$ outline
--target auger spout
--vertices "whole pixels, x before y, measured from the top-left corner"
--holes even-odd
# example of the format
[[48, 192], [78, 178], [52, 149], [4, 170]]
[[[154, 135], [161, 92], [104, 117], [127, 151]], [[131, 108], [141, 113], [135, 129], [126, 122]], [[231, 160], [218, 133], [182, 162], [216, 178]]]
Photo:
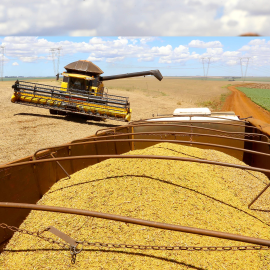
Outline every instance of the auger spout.
[[163, 78], [163, 77], [159, 70], [149, 70], [151, 71], [146, 71], [130, 73], [115, 75], [110, 76], [106, 76], [100, 77], [100, 81], [106, 81], [116, 79], [126, 78], [142, 76], [148, 75], [152, 75], [155, 76], [160, 82]]

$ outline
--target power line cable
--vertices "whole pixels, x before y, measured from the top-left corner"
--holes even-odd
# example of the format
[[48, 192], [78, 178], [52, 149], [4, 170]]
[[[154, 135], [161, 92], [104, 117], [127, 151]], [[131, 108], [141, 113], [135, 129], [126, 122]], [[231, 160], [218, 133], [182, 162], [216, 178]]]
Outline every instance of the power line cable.
[[[249, 61], [249, 59], [252, 57], [240, 57], [240, 60], [241, 72], [243, 80], [244, 83], [246, 77]], [[245, 62], [241, 61], [245, 59], [247, 59], [247, 60], [246, 64], [247, 62], [246, 68], [244, 74], [245, 72], [244, 78], [243, 75], [243, 68], [242, 67], [244, 63]]]
[[[59, 77], [59, 71], [60, 59], [60, 55], [62, 48], [61, 46], [57, 48], [51, 48], [50, 50], [52, 58], [54, 70], [54, 75], [56, 75], [56, 78], [58, 81]], [[55, 59], [57, 56], [57, 60]]]
[[4, 59], [5, 47], [3, 44], [0, 48], [1, 48], [1, 81], [3, 81], [4, 67]]

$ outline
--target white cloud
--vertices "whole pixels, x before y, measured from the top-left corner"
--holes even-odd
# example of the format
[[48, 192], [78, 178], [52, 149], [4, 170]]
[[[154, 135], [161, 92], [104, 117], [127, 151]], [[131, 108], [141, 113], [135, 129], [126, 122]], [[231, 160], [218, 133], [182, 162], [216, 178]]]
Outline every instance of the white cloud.
[[239, 65], [239, 61], [235, 60], [230, 60], [225, 63], [230, 66]]
[[165, 45], [167, 46], [156, 47], [152, 47], [151, 49], [151, 53], [155, 54], [157, 56], [165, 56], [171, 53], [172, 51], [172, 46], [170, 45]]
[[223, 53], [223, 49], [221, 48], [207, 48], [207, 54], [212, 55], [221, 55]]
[[20, 65], [16, 62], [12, 63], [13, 66], [17, 66]]
[[148, 42], [154, 41], [156, 38], [154, 37], [145, 37], [140, 39], [140, 43], [145, 44]]
[[154, 57], [150, 56], [144, 56], [146, 57], [142, 57], [137, 60], [140, 62], [149, 62], [154, 61]]
[[240, 51], [247, 51], [251, 49], [251, 47], [247, 45], [242, 46], [239, 50]]
[[91, 55], [86, 59], [89, 61], [95, 62], [99, 62], [104, 60], [104, 58], [100, 57], [96, 57], [96, 54], [95, 53], [91, 53]]
[[[19, 37], [9, 36], [2, 39], [6, 49], [5, 56], [5, 62], [11, 59], [28, 63], [52, 61], [50, 49], [61, 47], [61, 53], [60, 62], [68, 63], [75, 60], [73, 56], [76, 53], [82, 53], [87, 60], [95, 62], [100, 62], [115, 63], [128, 58], [133, 58], [140, 62], [149, 62], [156, 61], [162, 64], [184, 64], [191, 60], [195, 60], [201, 62], [203, 57], [206, 59], [211, 58], [210, 62], [214, 64], [218, 62], [228, 66], [239, 64], [239, 57], [250, 57], [250, 61], [249, 65], [258, 66], [268, 65], [270, 58], [270, 42], [265, 39], [255, 38], [237, 50], [226, 51], [222, 45], [218, 40], [206, 42], [200, 41], [201, 44], [207, 48], [200, 48], [204, 51], [199, 53], [188, 45], [178, 44], [176, 48], [170, 44], [164, 43], [164, 41], [155, 42], [155, 46], [151, 46], [151, 43], [145, 42], [141, 42], [142, 37], [120, 37], [115, 38], [107, 37], [100, 37], [86, 38], [85, 41], [73, 41], [65, 39], [57, 42], [52, 42], [44, 38], [23, 36]], [[221, 47], [206, 47], [210, 44]]]
[[256, 4], [255, 5], [252, 1], [238, 0], [236, 6], [236, 8], [248, 12], [249, 15], [259, 16], [262, 15], [269, 15], [270, 13], [270, 6], [268, 3], [267, 5], [265, 0], [256, 0]]
[[247, 44], [252, 45], [265, 45], [266, 44], [265, 39], [255, 39], [253, 40], [252, 40]]
[[269, 65], [270, 59], [270, 44], [268, 40], [268, 42], [264, 39], [259, 39], [255, 38], [257, 39], [252, 40], [246, 45], [242, 46], [239, 50], [241, 53], [242, 58], [243, 57], [247, 57], [243, 60], [246, 61], [249, 57], [249, 65], [252, 65], [257, 67], [261, 67], [265, 65]]
[[228, 57], [237, 57], [241, 54], [240, 53], [239, 51], [225, 51], [223, 54], [223, 56]]
[[29, 63], [34, 62], [38, 59], [40, 58], [36, 56], [31, 56], [33, 57], [29, 56], [24, 56], [26, 57], [19, 57], [19, 59], [23, 62], [28, 62]]
[[73, 30], [69, 32], [69, 35], [72, 36], [93, 36], [97, 35], [97, 30], [95, 29], [87, 30], [89, 29], [82, 29], [80, 30]]
[[[219, 0], [188, 0], [182, 1], [170, 0], [164, 1], [158, 0], [154, 1], [122, 0], [104, 0], [100, 1], [88, 0], [83, 1], [65, 0], [61, 1], [51, 0], [26, 0], [22, 1], [16, 0], [2, 0], [0, 6], [0, 35], [29, 35], [33, 36], [40, 35], [44, 36], [48, 35], [95, 36], [168, 36], [232, 36], [241, 34], [247, 32], [257, 32], [264, 35], [270, 35], [270, 30], [268, 26], [270, 22], [270, 9], [269, 0], [257, 0], [256, 5], [253, 1], [239, 0], [228, 0], [223, 2]], [[143, 44], [149, 42], [148, 38], [142, 38], [140, 42]], [[221, 17], [217, 17], [217, 13], [222, 10]]]
[[106, 62], [110, 63], [124, 60], [125, 57], [116, 57], [112, 58], [107, 58]]
[[96, 37], [94, 37], [90, 39], [89, 42], [91, 44], [104, 44], [105, 42], [101, 39], [103, 38]]
[[103, 61], [103, 58], [99, 58], [90, 56], [87, 58], [88, 61], [97, 62]]
[[192, 40], [188, 45], [189, 47], [200, 48], [221, 48], [223, 46], [220, 41], [216, 41], [206, 42], [199, 40]]
[[122, 47], [123, 45], [127, 45], [128, 43], [128, 39], [120, 37], [118, 39], [113, 41], [114, 47]]
[[174, 52], [177, 54], [188, 53], [189, 52], [189, 48], [183, 45], [180, 45], [174, 49]]

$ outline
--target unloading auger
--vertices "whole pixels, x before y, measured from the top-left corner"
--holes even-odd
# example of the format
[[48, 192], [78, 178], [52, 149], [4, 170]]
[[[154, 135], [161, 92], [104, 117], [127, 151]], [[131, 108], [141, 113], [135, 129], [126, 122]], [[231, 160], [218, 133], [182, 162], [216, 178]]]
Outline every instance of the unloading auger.
[[80, 60], [69, 64], [64, 68], [68, 71], [62, 73], [63, 77], [63, 81], [60, 87], [17, 80], [13, 86], [14, 92], [12, 96], [11, 101], [22, 105], [35, 106], [49, 109], [51, 114], [65, 115], [71, 113], [86, 115], [92, 117], [105, 118], [123, 121], [130, 121], [132, 112], [130, 105], [129, 98], [115, 95], [111, 95], [105, 92], [104, 89], [103, 81], [117, 79], [126, 78], [149, 75], [154, 75], [160, 82], [163, 78], [159, 70], [154, 70], [131, 73], [109, 76], [100, 76], [103, 72], [102, 70], [90, 61]]

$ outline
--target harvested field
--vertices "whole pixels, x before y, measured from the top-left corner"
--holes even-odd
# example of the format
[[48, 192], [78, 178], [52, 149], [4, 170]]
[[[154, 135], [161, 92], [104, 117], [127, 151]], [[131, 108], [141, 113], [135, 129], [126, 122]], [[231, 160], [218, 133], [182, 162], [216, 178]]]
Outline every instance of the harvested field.
[[[0, 164], [9, 162], [33, 154], [37, 149], [62, 144], [91, 135], [101, 128], [114, 127], [126, 123], [110, 120], [99, 122], [88, 120], [78, 117], [54, 115], [50, 115], [48, 110], [39, 108], [14, 104], [10, 101], [13, 91], [11, 87], [15, 81], [5, 81], [0, 83], [0, 104], [1, 108], [0, 125]], [[130, 97], [132, 112], [132, 120], [137, 120], [152, 117], [152, 115], [163, 114], [171, 114], [176, 107], [196, 107], [197, 102], [219, 99], [220, 95], [229, 92], [224, 86], [228, 83], [225, 81], [200, 81], [196, 80], [173, 78], [165, 78], [160, 82], [154, 78], [148, 77], [143, 78], [134, 78], [109, 81], [105, 83], [105, 87], [109, 87], [109, 93], [119, 95]], [[33, 80], [35, 82], [59, 86], [61, 83], [48, 79], [39, 80]]]
[[[265, 185], [268, 181], [265, 175], [257, 172], [249, 172], [238, 169], [218, 166], [178, 161], [143, 160], [133, 159], [125, 160], [109, 159], [73, 174], [71, 179], [63, 179], [57, 182], [43, 197], [38, 204], [93, 210], [156, 221], [227, 232], [266, 239], [270, 239], [269, 226], [269, 214], [248, 209], [247, 204]], [[100, 269], [268, 269], [270, 264], [269, 251], [226, 251], [220, 252], [192, 251], [165, 251], [117, 249], [105, 249], [88, 246], [86, 251], [78, 254], [76, 264], [72, 266], [70, 261], [71, 257], [69, 251], [61, 250], [58, 246], [28, 235], [16, 233], [0, 257], [0, 264], [5, 269]], [[145, 245], [216, 246], [240, 246], [244, 243], [210, 237], [163, 230], [118, 222], [87, 217], [55, 213], [32, 211], [20, 228], [33, 231], [42, 230], [49, 226], [54, 226], [79, 241], [139, 244]], [[127, 153], [133, 154], [179, 156], [194, 156], [198, 158], [214, 160], [238, 164], [245, 164], [238, 160], [218, 151], [201, 149], [169, 143], [162, 143], [143, 150], [137, 150]], [[269, 190], [256, 203], [256, 208], [263, 208], [269, 206]], [[43, 236], [57, 238], [49, 232], [44, 232]]]

